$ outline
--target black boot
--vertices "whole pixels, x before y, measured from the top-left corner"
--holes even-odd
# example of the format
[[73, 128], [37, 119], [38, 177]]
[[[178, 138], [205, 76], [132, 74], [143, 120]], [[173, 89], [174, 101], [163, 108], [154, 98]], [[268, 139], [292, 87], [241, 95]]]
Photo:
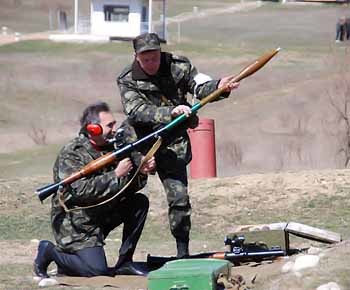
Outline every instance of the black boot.
[[132, 262], [133, 258], [132, 260], [132, 255], [131, 255], [125, 254], [127, 255], [119, 255], [118, 261], [117, 262], [115, 266], [116, 269], [120, 267], [122, 265], [128, 262]]
[[38, 251], [36, 258], [34, 261], [33, 270], [35, 275], [42, 278], [48, 278], [49, 276], [47, 273], [47, 269], [52, 260], [52, 256], [51, 254], [53, 247], [54, 249], [54, 244], [49, 241], [45, 240], [43, 240], [39, 242]]
[[130, 275], [147, 276], [149, 272], [145, 264], [136, 262], [128, 261], [116, 268], [115, 271], [114, 275]]
[[178, 240], [177, 238], [176, 242], [177, 250], [177, 257], [178, 259], [187, 258], [189, 255], [189, 240]]

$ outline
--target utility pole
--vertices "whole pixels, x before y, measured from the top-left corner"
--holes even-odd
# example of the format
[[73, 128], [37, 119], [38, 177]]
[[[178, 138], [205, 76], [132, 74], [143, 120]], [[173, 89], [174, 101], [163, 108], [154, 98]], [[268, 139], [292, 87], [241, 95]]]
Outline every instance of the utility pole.
[[163, 36], [165, 41], [167, 41], [167, 27], [166, 20], [167, 22], [166, 13], [166, 9], [167, 11], [166, 6], [167, 2], [168, 1], [164, 0], [163, 5]]
[[148, 20], [148, 32], [151, 33], [152, 31], [152, 11], [153, 9], [152, 4], [152, 0], [149, 0], [149, 8], [148, 17], [149, 15]]
[[78, 2], [80, 0], [73, 0], [75, 1], [74, 4], [74, 33], [77, 34], [78, 32], [78, 19], [79, 15], [78, 11], [79, 7]]

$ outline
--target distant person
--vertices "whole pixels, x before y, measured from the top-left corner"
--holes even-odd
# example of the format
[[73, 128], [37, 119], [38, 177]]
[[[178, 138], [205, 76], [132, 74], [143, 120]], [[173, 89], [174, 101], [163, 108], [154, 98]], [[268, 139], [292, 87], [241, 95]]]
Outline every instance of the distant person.
[[337, 22], [336, 27], [336, 42], [339, 42], [344, 41], [345, 36], [346, 32], [346, 19], [345, 17], [341, 17]]
[[346, 39], [349, 40], [350, 38], [350, 17], [346, 18]]
[[[197, 71], [188, 58], [161, 51], [160, 41], [158, 35], [154, 33], [145, 33], [133, 39], [134, 61], [124, 69], [117, 79], [121, 95], [122, 105], [130, 123], [135, 130], [135, 140], [165, 125], [181, 114], [190, 115], [191, 111], [190, 105], [186, 98], [187, 94], [192, 94], [200, 100], [218, 88], [226, 87], [226, 91], [219, 99], [228, 97], [231, 91], [238, 87], [239, 83], [232, 81], [233, 76], [224, 77], [218, 80], [214, 80], [210, 77]], [[191, 222], [191, 206], [188, 191], [188, 180], [186, 167], [191, 160], [192, 154], [188, 135], [186, 129], [197, 127], [198, 119], [197, 115], [191, 115], [186, 123], [173, 130], [166, 138], [165, 143], [156, 154], [157, 172], [167, 195], [169, 224], [171, 232], [176, 241], [177, 257], [182, 258], [189, 255], [189, 245]]]
[[[37, 255], [34, 262], [34, 272], [38, 277], [48, 278], [47, 270], [50, 263], [55, 261], [59, 273], [71, 276], [82, 276], [87, 277], [101, 275], [113, 275], [117, 274], [130, 275], [147, 275], [146, 271], [133, 262], [133, 255], [144, 226], [149, 206], [148, 198], [138, 191], [146, 184], [147, 174], [155, 168], [154, 157], [145, 163], [139, 174], [127, 189], [119, 196], [104, 204], [93, 208], [65, 211], [62, 201], [67, 208], [82, 207], [102, 202], [116, 194], [130, 179], [135, 166], [132, 159], [127, 157], [114, 164], [76, 181], [65, 188], [61, 199], [58, 193], [53, 196], [51, 210], [51, 224], [57, 247], [50, 241], [40, 241]], [[103, 102], [99, 102], [86, 107], [80, 120], [81, 128], [79, 135], [62, 148], [54, 165], [54, 181], [58, 182], [76, 172], [93, 160], [114, 149], [107, 141], [116, 135], [116, 122], [107, 104]], [[108, 268], [104, 248], [104, 241], [110, 232], [123, 223], [122, 242], [119, 251], [119, 258], [114, 268]], [[87, 130], [87, 124], [98, 124], [102, 130], [102, 134], [93, 134]]]

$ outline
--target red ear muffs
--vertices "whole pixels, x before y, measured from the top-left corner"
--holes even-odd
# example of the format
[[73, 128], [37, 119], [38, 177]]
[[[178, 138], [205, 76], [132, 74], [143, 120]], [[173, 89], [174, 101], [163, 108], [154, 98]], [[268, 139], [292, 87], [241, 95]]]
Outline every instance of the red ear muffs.
[[102, 135], [103, 131], [103, 129], [101, 125], [99, 124], [88, 124], [86, 127], [86, 128], [88, 132], [91, 136], [97, 136]]

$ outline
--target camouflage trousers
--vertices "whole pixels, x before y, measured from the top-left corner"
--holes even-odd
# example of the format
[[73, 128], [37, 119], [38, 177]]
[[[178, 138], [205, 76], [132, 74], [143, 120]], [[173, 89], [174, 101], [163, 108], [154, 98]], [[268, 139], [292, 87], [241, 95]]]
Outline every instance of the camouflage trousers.
[[168, 207], [168, 214], [170, 226], [171, 233], [177, 240], [188, 241], [191, 227], [191, 206], [189, 197], [188, 192], [188, 182], [187, 175], [186, 166], [181, 164], [181, 165], [172, 164], [172, 168], [168, 168], [164, 169], [158, 167], [158, 174], [163, 185], [167, 196]]

